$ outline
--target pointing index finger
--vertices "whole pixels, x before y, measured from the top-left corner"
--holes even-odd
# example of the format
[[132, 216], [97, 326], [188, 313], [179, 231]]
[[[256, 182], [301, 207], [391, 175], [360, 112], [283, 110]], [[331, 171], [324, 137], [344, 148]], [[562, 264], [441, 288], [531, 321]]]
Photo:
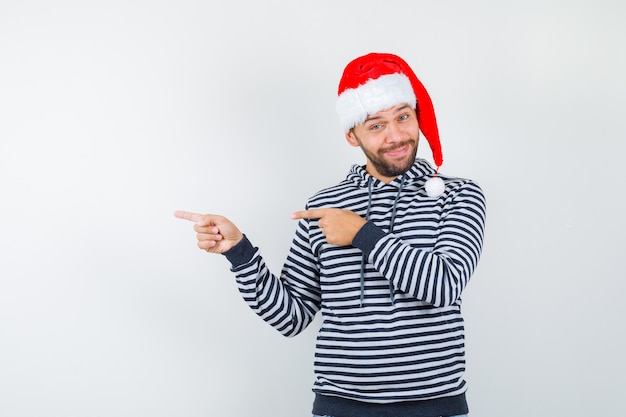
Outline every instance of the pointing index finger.
[[319, 219], [325, 216], [325, 215], [327, 211], [326, 209], [308, 209], [310, 210], [295, 211], [291, 216], [292, 219]]
[[204, 217], [204, 215], [196, 213], [179, 210], [176, 210], [174, 214], [176, 218], [185, 219], [191, 221], [196, 222], [200, 220]]

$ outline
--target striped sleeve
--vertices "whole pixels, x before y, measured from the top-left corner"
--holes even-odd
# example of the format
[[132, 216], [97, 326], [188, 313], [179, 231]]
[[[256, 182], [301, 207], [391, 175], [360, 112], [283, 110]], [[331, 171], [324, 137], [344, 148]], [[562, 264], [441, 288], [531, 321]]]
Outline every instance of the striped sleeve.
[[238, 288], [244, 300], [256, 314], [286, 337], [292, 337], [303, 331], [313, 320], [320, 307], [321, 295], [317, 264], [306, 243], [306, 233], [299, 227], [296, 233], [287, 259], [283, 267], [281, 277], [275, 276], [268, 268], [258, 248], [253, 247], [245, 237], [245, 242], [238, 249], [239, 253], [236, 259], [250, 259], [240, 264], [232, 256], [227, 256], [232, 264], [231, 271], [235, 273]]
[[[369, 260], [380, 273], [390, 281], [396, 289], [434, 306], [439, 307], [449, 306], [457, 301], [477, 266], [482, 249], [485, 223], [485, 199], [481, 188], [474, 182], [467, 180], [459, 185], [457, 189], [448, 195], [438, 228], [439, 232], [433, 248], [415, 248], [392, 233], [382, 233], [378, 230], [373, 230], [369, 233], [378, 238], [372, 248], [367, 246], [368, 238], [361, 237], [361, 249], [368, 254]], [[360, 244], [355, 240], [354, 245]]]

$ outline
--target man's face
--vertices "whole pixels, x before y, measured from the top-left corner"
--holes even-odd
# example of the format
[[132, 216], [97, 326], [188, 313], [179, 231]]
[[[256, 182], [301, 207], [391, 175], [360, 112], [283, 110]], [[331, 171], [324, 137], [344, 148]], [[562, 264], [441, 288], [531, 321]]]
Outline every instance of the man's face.
[[360, 146], [367, 158], [366, 170], [373, 176], [387, 183], [408, 170], [415, 162], [419, 138], [419, 128], [415, 111], [409, 105], [401, 104], [368, 116], [364, 123], [356, 126], [346, 134], [347, 141], [353, 146]]

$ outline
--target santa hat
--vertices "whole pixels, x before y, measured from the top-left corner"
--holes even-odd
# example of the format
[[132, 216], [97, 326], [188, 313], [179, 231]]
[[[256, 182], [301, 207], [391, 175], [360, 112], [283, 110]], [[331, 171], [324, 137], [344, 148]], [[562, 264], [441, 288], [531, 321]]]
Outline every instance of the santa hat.
[[420, 129], [427, 140], [433, 154], [434, 162], [438, 169], [442, 165], [443, 160], [437, 124], [433, 106], [429, 95], [423, 85], [406, 62], [401, 58], [395, 55], [386, 53], [370, 53], [353, 60], [345, 67], [338, 89], [337, 110], [342, 128], [347, 132], [355, 126], [364, 122], [367, 116], [402, 103], [407, 103], [415, 108]]

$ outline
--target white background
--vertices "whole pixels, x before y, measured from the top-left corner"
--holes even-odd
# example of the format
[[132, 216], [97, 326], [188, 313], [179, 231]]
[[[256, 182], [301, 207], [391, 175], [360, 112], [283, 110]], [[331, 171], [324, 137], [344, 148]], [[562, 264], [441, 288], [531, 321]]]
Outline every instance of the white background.
[[[279, 272], [296, 225], [288, 217], [316, 191], [343, 178], [352, 163], [363, 163], [362, 153], [345, 142], [334, 111], [336, 88], [343, 67], [353, 58], [371, 51], [397, 53], [408, 61], [429, 90], [437, 111], [445, 161], [441, 172], [476, 179], [488, 198], [487, 232], [482, 261], [463, 298], [467, 334], [469, 399], [472, 417], [620, 415], [625, 390], [624, 325], [625, 174], [623, 158], [626, 129], [626, 7], [622, 1], [380, 1], [358, 0], [277, 1], [63, 1], [1, 0], [0, 5], [0, 411], [1, 417], [170, 416], [308, 416], [311, 408], [313, 346], [318, 320], [298, 338], [285, 339], [255, 316], [241, 300], [225, 259], [196, 249], [192, 224], [172, 217], [175, 209], [227, 214], [260, 247], [273, 270]], [[432, 160], [425, 140], [419, 155]]]

